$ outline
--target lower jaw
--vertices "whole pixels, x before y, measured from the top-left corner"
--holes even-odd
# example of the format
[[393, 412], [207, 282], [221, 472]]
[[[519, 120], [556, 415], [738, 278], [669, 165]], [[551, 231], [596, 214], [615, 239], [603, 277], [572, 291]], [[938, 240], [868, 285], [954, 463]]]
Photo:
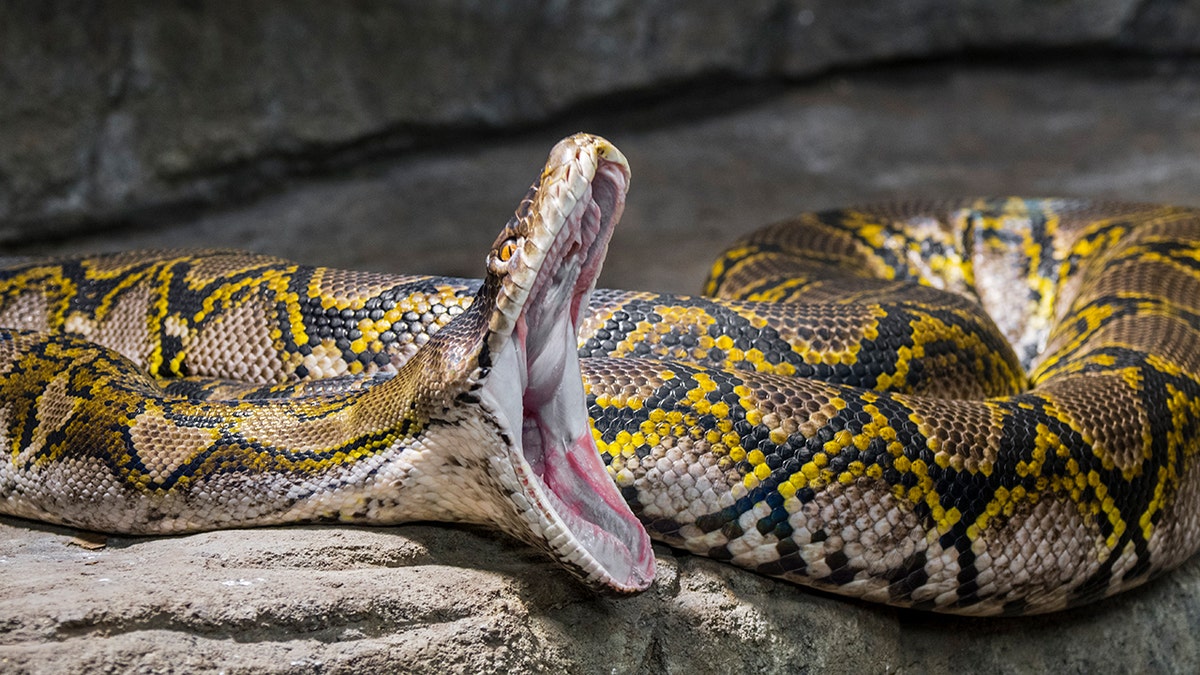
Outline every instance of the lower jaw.
[[[543, 379], [553, 387], [553, 391], [515, 391], [511, 380], [487, 397], [510, 412], [497, 414], [510, 420], [509, 428], [520, 434], [521, 445], [510, 447], [510, 461], [523, 496], [513, 504], [523, 512], [518, 520], [529, 530], [510, 533], [545, 549], [587, 581], [620, 592], [633, 592], [645, 589], [653, 579], [654, 561], [649, 537], [625, 502], [602, 462], [592, 435], [576, 353], [572, 350], [559, 354], [537, 354], [533, 358], [551, 359], [540, 364], [551, 371]], [[516, 346], [524, 341], [515, 334], [508, 348], [513, 352], [501, 355], [489, 378], [519, 378], [524, 373], [512, 370], [513, 366], [529, 366]]]

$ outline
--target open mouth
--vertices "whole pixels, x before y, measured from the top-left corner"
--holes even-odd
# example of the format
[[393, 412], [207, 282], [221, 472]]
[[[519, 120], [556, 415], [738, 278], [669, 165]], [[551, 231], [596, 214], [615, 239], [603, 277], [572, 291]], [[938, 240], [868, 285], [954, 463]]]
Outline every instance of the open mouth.
[[[556, 195], [538, 195], [533, 208], [541, 208], [542, 224], [530, 237], [534, 245], [520, 249], [526, 259], [515, 261], [531, 273], [512, 296], [521, 305], [507, 339], [491, 339], [493, 368], [482, 388], [482, 398], [513, 441], [509, 461], [517, 472], [520, 494], [529, 504], [514, 499], [536, 542], [590, 582], [621, 592], [645, 590], [654, 577], [654, 560], [648, 536], [619, 493], [601, 461], [591, 430], [579, 367], [576, 336], [602, 264], [612, 230], [623, 209], [629, 174], [624, 159], [612, 148], [610, 158], [578, 156], [549, 186], [545, 175], [540, 190], [556, 190]], [[584, 154], [570, 145], [567, 150]]]

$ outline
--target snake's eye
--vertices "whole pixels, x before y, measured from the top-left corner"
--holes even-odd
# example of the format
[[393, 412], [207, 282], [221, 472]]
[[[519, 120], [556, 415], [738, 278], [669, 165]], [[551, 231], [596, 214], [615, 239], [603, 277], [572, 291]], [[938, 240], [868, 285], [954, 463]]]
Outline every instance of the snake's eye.
[[515, 240], [508, 240], [503, 244], [498, 253], [498, 257], [501, 262], [508, 262], [516, 252], [517, 246]]

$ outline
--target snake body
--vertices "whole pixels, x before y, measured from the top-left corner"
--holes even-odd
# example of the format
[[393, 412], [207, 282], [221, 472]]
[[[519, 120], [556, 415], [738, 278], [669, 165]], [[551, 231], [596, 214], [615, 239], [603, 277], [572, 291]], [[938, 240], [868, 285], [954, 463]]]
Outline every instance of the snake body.
[[0, 272], [0, 432], [7, 459], [0, 467], [0, 512], [104, 531], [154, 533], [315, 520], [391, 523], [417, 519], [485, 522], [546, 550], [590, 583], [626, 592], [646, 588], [654, 574], [649, 537], [758, 572], [872, 601], [963, 614], [1024, 614], [1057, 610], [1121, 592], [1181, 563], [1200, 545], [1200, 212], [1181, 207], [1017, 198], [907, 204], [811, 214], [752, 233], [721, 255], [701, 297], [591, 290], [629, 181], [626, 160], [605, 140], [583, 134], [562, 141], [491, 252], [483, 281], [345, 272], [236, 252], [147, 252], [13, 263]]

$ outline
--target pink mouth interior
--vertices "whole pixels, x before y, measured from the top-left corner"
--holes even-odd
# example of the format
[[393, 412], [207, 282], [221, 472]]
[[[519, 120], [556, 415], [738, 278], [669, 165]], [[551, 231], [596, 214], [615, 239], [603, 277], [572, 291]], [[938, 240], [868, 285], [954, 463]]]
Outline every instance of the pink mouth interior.
[[525, 356], [527, 382], [523, 395], [522, 451], [527, 462], [542, 483], [547, 500], [570, 534], [605, 569], [605, 583], [617, 590], [642, 590], [653, 579], [654, 561], [648, 537], [619, 492], [603, 464], [591, 432], [579, 370], [576, 337], [612, 231], [611, 221], [621, 215], [627, 178], [619, 166], [602, 161], [591, 187], [581, 198], [547, 254], [513, 336]]

